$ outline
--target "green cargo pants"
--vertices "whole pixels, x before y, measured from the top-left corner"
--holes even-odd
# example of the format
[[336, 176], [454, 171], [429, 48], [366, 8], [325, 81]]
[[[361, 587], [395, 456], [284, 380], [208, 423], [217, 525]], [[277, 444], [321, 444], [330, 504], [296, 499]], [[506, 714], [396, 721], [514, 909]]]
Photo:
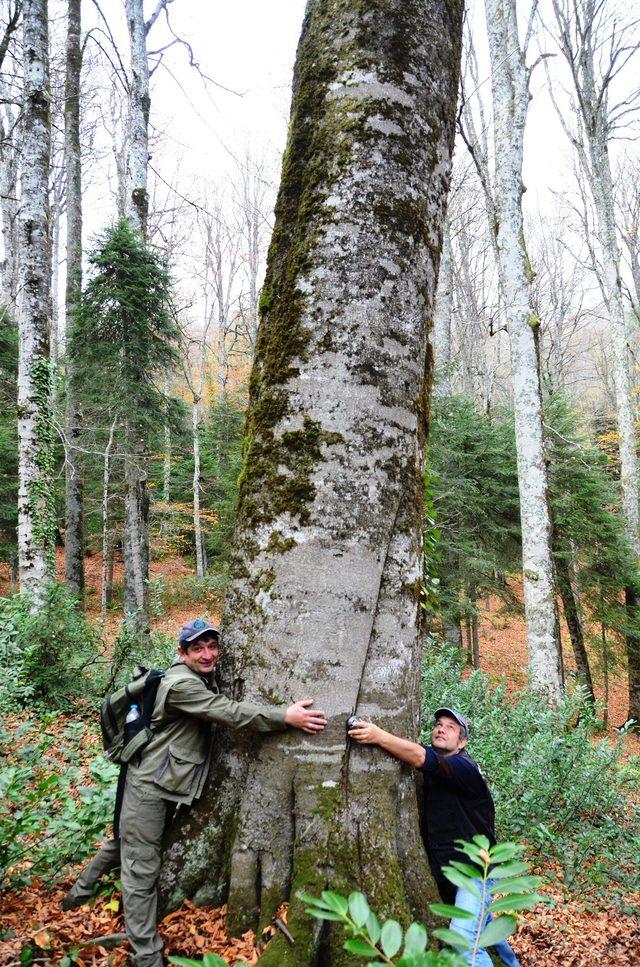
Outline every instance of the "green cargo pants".
[[174, 807], [173, 803], [147, 795], [127, 781], [124, 796], [120, 824], [121, 879], [126, 932], [133, 952], [133, 964], [137, 967], [160, 967], [163, 963], [163, 943], [157, 931], [157, 883], [160, 871], [163, 834]]
[[132, 960], [135, 967], [163, 967], [163, 943], [157, 931], [157, 882], [160, 870], [163, 833], [175, 810], [175, 803], [146, 795], [128, 782], [125, 787], [120, 823], [120, 838], [106, 841], [94, 858], [82, 872], [67, 896], [82, 902], [91, 898], [94, 887], [103, 874], [114, 868], [121, 867], [122, 891], [126, 933], [132, 949]]

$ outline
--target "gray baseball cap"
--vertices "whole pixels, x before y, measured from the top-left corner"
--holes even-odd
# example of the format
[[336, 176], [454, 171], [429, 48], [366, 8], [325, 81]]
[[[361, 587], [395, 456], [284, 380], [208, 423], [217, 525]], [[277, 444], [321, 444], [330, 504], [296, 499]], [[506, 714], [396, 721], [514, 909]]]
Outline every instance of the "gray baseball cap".
[[467, 739], [469, 738], [470, 733], [468, 721], [462, 714], [448, 707], [440, 707], [434, 711], [434, 719], [437, 720], [442, 715], [446, 715], [454, 719], [461, 726], [461, 737]]
[[178, 640], [179, 645], [184, 649], [192, 642], [203, 635], [207, 634], [211, 635], [214, 634], [220, 638], [220, 630], [202, 618], [198, 618], [187, 623], [181, 629]]

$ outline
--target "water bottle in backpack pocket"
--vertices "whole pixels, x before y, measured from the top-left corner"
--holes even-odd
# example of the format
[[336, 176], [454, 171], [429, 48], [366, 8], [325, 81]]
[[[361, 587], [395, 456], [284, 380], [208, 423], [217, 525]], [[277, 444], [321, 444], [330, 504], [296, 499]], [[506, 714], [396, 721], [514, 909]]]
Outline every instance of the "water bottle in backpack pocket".
[[133, 681], [105, 698], [101, 710], [100, 716], [104, 748], [108, 757], [115, 763], [127, 763], [137, 754], [141, 754], [153, 737], [151, 726], [151, 720], [158, 688], [164, 673], [155, 669], [148, 670], [138, 666]]

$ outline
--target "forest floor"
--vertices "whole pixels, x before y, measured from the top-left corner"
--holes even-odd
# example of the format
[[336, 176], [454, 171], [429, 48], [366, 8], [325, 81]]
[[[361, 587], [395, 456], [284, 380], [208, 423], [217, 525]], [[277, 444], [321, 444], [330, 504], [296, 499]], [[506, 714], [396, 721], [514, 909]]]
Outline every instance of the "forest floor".
[[[72, 875], [57, 885], [35, 882], [28, 887], [3, 893], [0, 902], [0, 966], [21, 967], [29, 962], [21, 951], [29, 946], [33, 957], [31, 963], [120, 967], [128, 962], [127, 945], [112, 947], [101, 943], [86, 945], [90, 941], [123, 932], [119, 895], [112, 891], [76, 911], [62, 912], [59, 903], [73, 880]], [[567, 900], [560, 887], [557, 870], [542, 869], [539, 873], [549, 876], [556, 885], [544, 886], [542, 892], [554, 901], [553, 907], [542, 907], [519, 916], [519, 928], [512, 942], [523, 967], [632, 967], [640, 964], [640, 895], [628, 896], [625, 912], [591, 896]], [[161, 922], [160, 929], [167, 954], [199, 958], [206, 950], [220, 954], [231, 966], [239, 960], [255, 965], [261, 948], [275, 928], [259, 939], [249, 932], [240, 938], [227, 938], [224, 927], [224, 909], [198, 908], [187, 902]], [[503, 615], [496, 601], [491, 600], [479, 615], [480, 667], [498, 682], [505, 678], [508, 691], [516, 692], [526, 680], [526, 640], [524, 622], [519, 616]], [[171, 603], [153, 626], [174, 638], [182, 624], [204, 609], [187, 594], [167, 595]], [[626, 674], [621, 666], [610, 671], [609, 694], [609, 731], [625, 722], [628, 710]], [[151, 578], [160, 578], [165, 589], [183, 588], [193, 572], [180, 558], [156, 563]], [[100, 556], [96, 554], [87, 560], [88, 611], [99, 617]], [[625, 750], [628, 755], [640, 755], [640, 735], [625, 736]], [[566, 668], [570, 674], [574, 663], [565, 633], [563, 646]], [[115, 631], [117, 616], [107, 618], [106, 634]], [[602, 699], [601, 672], [595, 685], [598, 698]], [[0, 595], [8, 578], [0, 571]], [[115, 581], [121, 580], [120, 565], [116, 566]], [[216, 618], [215, 611], [207, 608], [208, 618]]]

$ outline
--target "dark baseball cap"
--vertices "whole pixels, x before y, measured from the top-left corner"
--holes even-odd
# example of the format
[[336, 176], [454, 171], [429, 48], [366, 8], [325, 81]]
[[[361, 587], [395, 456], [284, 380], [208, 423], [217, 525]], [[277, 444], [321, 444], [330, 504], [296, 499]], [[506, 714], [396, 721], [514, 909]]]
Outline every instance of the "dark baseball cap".
[[470, 733], [468, 721], [462, 714], [448, 707], [440, 707], [434, 711], [434, 719], [437, 720], [442, 715], [448, 716], [454, 719], [461, 727], [461, 737], [468, 739]]
[[179, 646], [185, 649], [187, 645], [205, 634], [220, 636], [220, 630], [202, 618], [197, 618], [185, 624], [180, 631], [178, 640]]

